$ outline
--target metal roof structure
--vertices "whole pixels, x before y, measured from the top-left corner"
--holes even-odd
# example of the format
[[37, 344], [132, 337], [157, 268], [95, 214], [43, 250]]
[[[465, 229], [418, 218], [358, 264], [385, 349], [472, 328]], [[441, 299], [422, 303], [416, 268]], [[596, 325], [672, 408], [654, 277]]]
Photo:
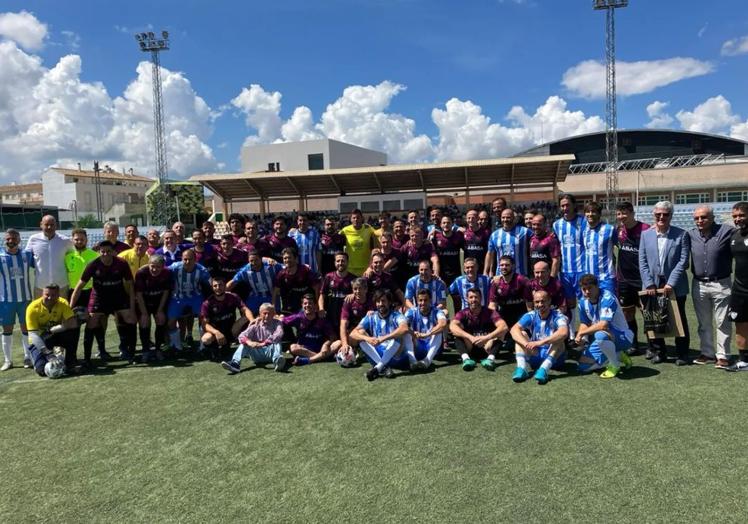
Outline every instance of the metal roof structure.
[[189, 180], [200, 183], [227, 202], [254, 201], [316, 197], [327, 197], [357, 194], [393, 193], [407, 191], [438, 192], [456, 190], [466, 191], [479, 190], [495, 190], [512, 192], [518, 189], [550, 188], [565, 180], [571, 164], [575, 159], [574, 155], [557, 155], [553, 156], [489, 159], [461, 162], [395, 165], [307, 171], [265, 172], [230, 174], [207, 174], [192, 176]]

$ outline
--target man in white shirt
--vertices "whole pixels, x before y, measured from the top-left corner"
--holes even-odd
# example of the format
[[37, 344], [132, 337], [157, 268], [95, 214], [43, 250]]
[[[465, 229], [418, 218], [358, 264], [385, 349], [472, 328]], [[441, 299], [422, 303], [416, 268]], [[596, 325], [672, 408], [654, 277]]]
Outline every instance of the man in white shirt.
[[40, 225], [41, 232], [32, 235], [29, 239], [25, 249], [33, 253], [35, 264], [35, 274], [34, 293], [35, 297], [40, 297], [45, 286], [52, 284], [59, 284], [61, 296], [67, 296], [68, 288], [68, 279], [64, 260], [66, 252], [73, 249], [73, 245], [69, 238], [56, 234], [57, 225], [56, 220], [53, 216], [47, 215], [42, 218]]

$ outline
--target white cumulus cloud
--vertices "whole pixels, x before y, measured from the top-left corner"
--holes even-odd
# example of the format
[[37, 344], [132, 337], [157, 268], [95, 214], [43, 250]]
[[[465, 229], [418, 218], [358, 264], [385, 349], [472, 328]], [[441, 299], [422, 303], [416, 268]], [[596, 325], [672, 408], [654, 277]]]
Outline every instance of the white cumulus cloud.
[[721, 48], [721, 56], [734, 56], [748, 53], [748, 36], [741, 36], [743, 37], [735, 38], [731, 39], [724, 42]]
[[48, 34], [47, 25], [41, 22], [31, 13], [22, 10], [21, 12], [17, 13], [10, 12], [0, 13], [0, 36], [17, 43], [26, 50], [35, 51], [41, 49]]
[[691, 111], [682, 110], [677, 113], [676, 117], [680, 123], [682, 128], [690, 131], [710, 133], [724, 133], [732, 126], [738, 123], [741, 118], [737, 115], [733, 114], [730, 102], [723, 95], [719, 95], [708, 99], [704, 102], [698, 105]]
[[647, 116], [651, 119], [645, 125], [646, 128], [656, 129], [657, 128], [667, 128], [672, 124], [674, 120], [672, 116], [666, 112], [666, 108], [669, 106], [669, 102], [655, 101], [646, 107]]
[[[687, 57], [676, 57], [660, 60], [628, 62], [618, 61], [616, 65], [616, 86], [618, 94], [624, 96], [646, 93], [667, 85], [689, 78], [705, 75], [713, 72], [715, 68], [712, 63]], [[604, 98], [606, 93], [605, 74], [605, 64], [594, 60], [586, 60], [572, 67], [565, 72], [562, 78], [562, 85], [573, 95], [591, 99], [599, 99]]]

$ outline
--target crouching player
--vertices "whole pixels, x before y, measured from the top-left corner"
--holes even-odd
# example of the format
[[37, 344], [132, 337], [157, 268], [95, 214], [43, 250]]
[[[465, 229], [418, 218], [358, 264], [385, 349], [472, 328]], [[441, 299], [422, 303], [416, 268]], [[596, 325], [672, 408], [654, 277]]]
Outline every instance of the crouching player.
[[513, 382], [521, 382], [530, 377], [529, 373], [532, 369], [536, 369], [534, 377], [538, 384], [546, 384], [549, 379], [548, 371], [552, 368], [557, 369], [564, 364], [565, 352], [564, 342], [568, 336], [568, 318], [557, 309], [552, 308], [550, 295], [546, 291], [538, 290], [533, 292], [533, 302], [534, 310], [524, 314], [512, 328], [511, 335], [515, 342], [515, 352], [517, 367], [512, 377]]
[[373, 366], [364, 376], [370, 381], [382, 376], [389, 378], [395, 377], [390, 365], [402, 365], [407, 362], [402, 345], [403, 338], [408, 332], [407, 319], [396, 309], [392, 308], [392, 296], [389, 291], [379, 290], [374, 293], [373, 301], [377, 310], [368, 313], [350, 335], [350, 339], [357, 342]]
[[357, 341], [350, 339], [350, 334], [359, 324], [369, 311], [374, 309], [372, 302], [368, 298], [368, 280], [363, 277], [358, 277], [352, 281], [352, 296], [344, 301], [341, 312], [340, 319], [339, 340], [333, 343], [332, 349], [336, 354], [336, 359], [343, 367], [350, 367], [356, 363], [356, 353]]
[[427, 370], [431, 365], [434, 358], [442, 348], [443, 334], [447, 326], [447, 317], [445, 311], [433, 306], [431, 300], [431, 293], [426, 289], [420, 289], [416, 294], [417, 307], [412, 308], [407, 311], [405, 316], [410, 328], [410, 334], [404, 336], [403, 340], [407, 354], [411, 370]]
[[[60, 298], [60, 287], [56, 284], [48, 284], [43, 290], [41, 298], [31, 301], [26, 311], [25, 318], [29, 336], [29, 349], [34, 369], [38, 375], [45, 376], [45, 367], [48, 361], [52, 361], [52, 349], [57, 346], [63, 347], [66, 353], [75, 351], [76, 339], [75, 329], [78, 325], [77, 320], [74, 313], [65, 299]], [[72, 368], [68, 368], [67, 373], [75, 372]]]
[[335, 337], [332, 326], [328, 320], [319, 313], [317, 298], [313, 293], [307, 293], [302, 297], [301, 312], [283, 317], [283, 324], [288, 328], [296, 328], [296, 342], [290, 345], [290, 351], [295, 357], [293, 364], [299, 366], [326, 360], [332, 356], [332, 344]]
[[[232, 342], [236, 340], [239, 334], [247, 323], [253, 318], [245, 304], [238, 295], [226, 291], [226, 280], [221, 274], [211, 278], [211, 283], [213, 294], [204, 301], [201, 307], [200, 318], [203, 331], [201, 339], [200, 355], [218, 363], [221, 359], [221, 355], [225, 349], [229, 348]], [[240, 313], [238, 320], [236, 313]]]
[[598, 278], [591, 274], [585, 274], [579, 280], [583, 297], [579, 303], [580, 327], [575, 340], [579, 345], [591, 336], [592, 340], [583, 352], [579, 361], [579, 372], [588, 372], [607, 367], [599, 376], [608, 380], [617, 376], [622, 367], [629, 368], [632, 364], [631, 359], [626, 350], [632, 347], [633, 341], [633, 333], [629, 328], [622, 309], [616, 297], [609, 290], [599, 288]]
[[230, 361], [221, 362], [222, 367], [232, 374], [239, 373], [241, 358], [250, 357], [256, 365], [270, 363], [274, 364], [274, 370], [279, 372], [284, 370], [286, 366], [286, 361], [281, 352], [281, 343], [283, 336], [283, 323], [275, 317], [275, 310], [273, 305], [269, 303], [264, 303], [259, 306], [259, 315], [238, 337], [240, 344]]
[[467, 291], [467, 307], [456, 314], [450, 323], [450, 330], [455, 339], [456, 346], [461, 355], [463, 371], [472, 371], [476, 366], [476, 360], [480, 360], [481, 366], [488, 370], [496, 369], [495, 354], [508, 331], [506, 323], [497, 312], [482, 305], [482, 293], [477, 287]]

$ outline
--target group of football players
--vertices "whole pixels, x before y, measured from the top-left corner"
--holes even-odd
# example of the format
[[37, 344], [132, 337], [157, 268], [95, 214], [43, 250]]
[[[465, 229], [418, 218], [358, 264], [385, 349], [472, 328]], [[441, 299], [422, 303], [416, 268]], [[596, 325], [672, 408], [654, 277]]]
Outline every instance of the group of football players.
[[[371, 365], [365, 378], [392, 377], [395, 370], [418, 372], [430, 369], [439, 353], [455, 349], [464, 370], [494, 370], [500, 357], [517, 363], [511, 378], [517, 383], [532, 377], [541, 385], [572, 356], [580, 373], [600, 372], [600, 378], [616, 378], [640, 351], [636, 317], [641, 292], [669, 291], [674, 285], [664, 273], [662, 281], [651, 281], [644, 269], [648, 255], [640, 251], [648, 225], [637, 221], [631, 203], [618, 204], [615, 225], [603, 221], [601, 204], [588, 201], [581, 211], [573, 195], [565, 194], [557, 201], [560, 217], [553, 221], [539, 212], [516, 213], [503, 197], [495, 199], [489, 209], [469, 209], [460, 223], [437, 207], [429, 209], [425, 222], [417, 209], [394, 221], [388, 213], [379, 215], [379, 229], [367, 224], [360, 210], [352, 211], [349, 224], [340, 229], [336, 217], [325, 217], [322, 230], [315, 229], [308, 214], [299, 213], [290, 228], [284, 215], [273, 217], [272, 232], [261, 238], [257, 221], [235, 213], [228, 218], [229, 231], [216, 239], [214, 223], [206, 222], [187, 239], [184, 224], [178, 223], [164, 233], [152, 230], [142, 237], [135, 226], [127, 225], [122, 243], [116, 223], [105, 224], [105, 240], [89, 249], [85, 230], [74, 230], [71, 240], [56, 234], [53, 217], [44, 217], [41, 230], [22, 251], [18, 231], [8, 230], [0, 260], [3, 371], [12, 367], [12, 331], [17, 316], [23, 336], [24, 365], [50, 377], [50, 362], [63, 361], [66, 374], [85, 372], [112, 358], [105, 349], [105, 333], [112, 316], [119, 336], [121, 359], [148, 363], [195, 356], [219, 362], [231, 375], [241, 371], [242, 358], [278, 371], [333, 359], [346, 368], [365, 358]], [[734, 206], [729, 253], [737, 260], [732, 295], [748, 298], [748, 202]], [[746, 348], [748, 301], [733, 300], [729, 316], [736, 325], [740, 360], [721, 367], [736, 369], [748, 368]], [[680, 231], [668, 222], [652, 235], [662, 274], [670, 236]], [[656, 339], [646, 343], [647, 357], [659, 363], [668, 357]], [[54, 267], [61, 259], [66, 279], [61, 283]], [[83, 360], [77, 354], [81, 329], [83, 334]], [[191, 338], [198, 319], [199, 344]], [[691, 363], [679, 350], [677, 363]], [[135, 359], [139, 333], [142, 354]], [[98, 360], [92, 358], [94, 341], [98, 346]]]

